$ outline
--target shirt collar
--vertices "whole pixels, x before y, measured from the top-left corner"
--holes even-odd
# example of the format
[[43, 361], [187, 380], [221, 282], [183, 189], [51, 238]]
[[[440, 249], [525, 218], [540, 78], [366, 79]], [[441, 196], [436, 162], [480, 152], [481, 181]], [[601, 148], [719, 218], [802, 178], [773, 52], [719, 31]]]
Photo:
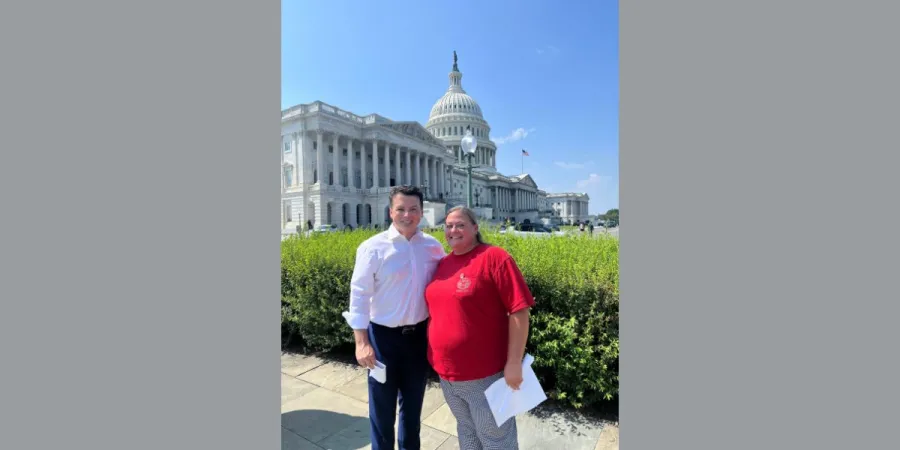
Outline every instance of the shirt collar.
[[[388, 231], [387, 238], [392, 241], [398, 239], [406, 239], [396, 228], [393, 223], [389, 226]], [[417, 228], [416, 232], [410, 241], [421, 235], [422, 231]]]

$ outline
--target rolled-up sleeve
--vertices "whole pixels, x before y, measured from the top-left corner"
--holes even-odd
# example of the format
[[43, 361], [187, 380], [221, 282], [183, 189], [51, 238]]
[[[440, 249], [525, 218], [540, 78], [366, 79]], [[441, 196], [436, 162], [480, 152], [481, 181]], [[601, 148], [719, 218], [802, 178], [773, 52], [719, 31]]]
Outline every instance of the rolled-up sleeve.
[[365, 246], [360, 246], [357, 251], [354, 269], [351, 279], [349, 309], [342, 314], [351, 328], [355, 330], [367, 329], [370, 321], [370, 304], [375, 291], [375, 274], [377, 270], [378, 258], [375, 250]]

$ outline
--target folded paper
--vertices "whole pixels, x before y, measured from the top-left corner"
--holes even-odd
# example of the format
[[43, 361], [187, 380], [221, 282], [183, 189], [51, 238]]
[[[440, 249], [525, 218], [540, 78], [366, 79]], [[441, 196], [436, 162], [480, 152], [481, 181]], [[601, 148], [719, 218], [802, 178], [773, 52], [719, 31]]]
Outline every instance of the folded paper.
[[369, 375], [373, 378], [380, 383], [385, 383], [386, 379], [386, 366], [382, 363], [376, 360], [374, 367], [375, 368], [369, 369]]
[[514, 416], [530, 411], [544, 401], [547, 397], [531, 366], [534, 360], [533, 356], [526, 354], [523, 363], [523, 381], [518, 390], [514, 390], [506, 384], [505, 378], [501, 378], [493, 383], [486, 389], [485, 394], [496, 423], [498, 427]]

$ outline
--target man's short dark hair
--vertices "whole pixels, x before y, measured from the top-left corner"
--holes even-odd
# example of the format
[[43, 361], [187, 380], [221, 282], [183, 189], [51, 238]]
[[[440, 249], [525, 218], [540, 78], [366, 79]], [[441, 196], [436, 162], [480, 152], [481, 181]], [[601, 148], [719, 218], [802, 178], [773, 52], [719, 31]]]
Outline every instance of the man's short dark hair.
[[390, 205], [392, 208], [393, 202], [393, 198], [398, 194], [402, 194], [408, 196], [417, 196], [420, 202], [420, 207], [424, 207], [424, 197], [422, 192], [419, 188], [415, 186], [402, 185], [392, 187], [390, 193]]

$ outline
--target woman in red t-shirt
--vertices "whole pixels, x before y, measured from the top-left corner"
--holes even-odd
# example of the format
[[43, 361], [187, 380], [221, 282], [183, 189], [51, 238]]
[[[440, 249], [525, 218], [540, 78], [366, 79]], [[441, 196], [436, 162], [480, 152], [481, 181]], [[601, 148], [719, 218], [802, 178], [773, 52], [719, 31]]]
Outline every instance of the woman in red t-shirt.
[[521, 272], [513, 259], [504, 249], [485, 243], [479, 231], [475, 214], [466, 207], [455, 207], [448, 212], [445, 222], [445, 235], [452, 252], [440, 261], [425, 293], [430, 319], [428, 330], [428, 360], [441, 379], [441, 385], [446, 401], [456, 419], [461, 450], [488, 448], [518, 449], [515, 417], [497, 427], [483, 391], [501, 377], [512, 389], [518, 389], [523, 380], [522, 365], [529, 324], [529, 309], [535, 302]]

